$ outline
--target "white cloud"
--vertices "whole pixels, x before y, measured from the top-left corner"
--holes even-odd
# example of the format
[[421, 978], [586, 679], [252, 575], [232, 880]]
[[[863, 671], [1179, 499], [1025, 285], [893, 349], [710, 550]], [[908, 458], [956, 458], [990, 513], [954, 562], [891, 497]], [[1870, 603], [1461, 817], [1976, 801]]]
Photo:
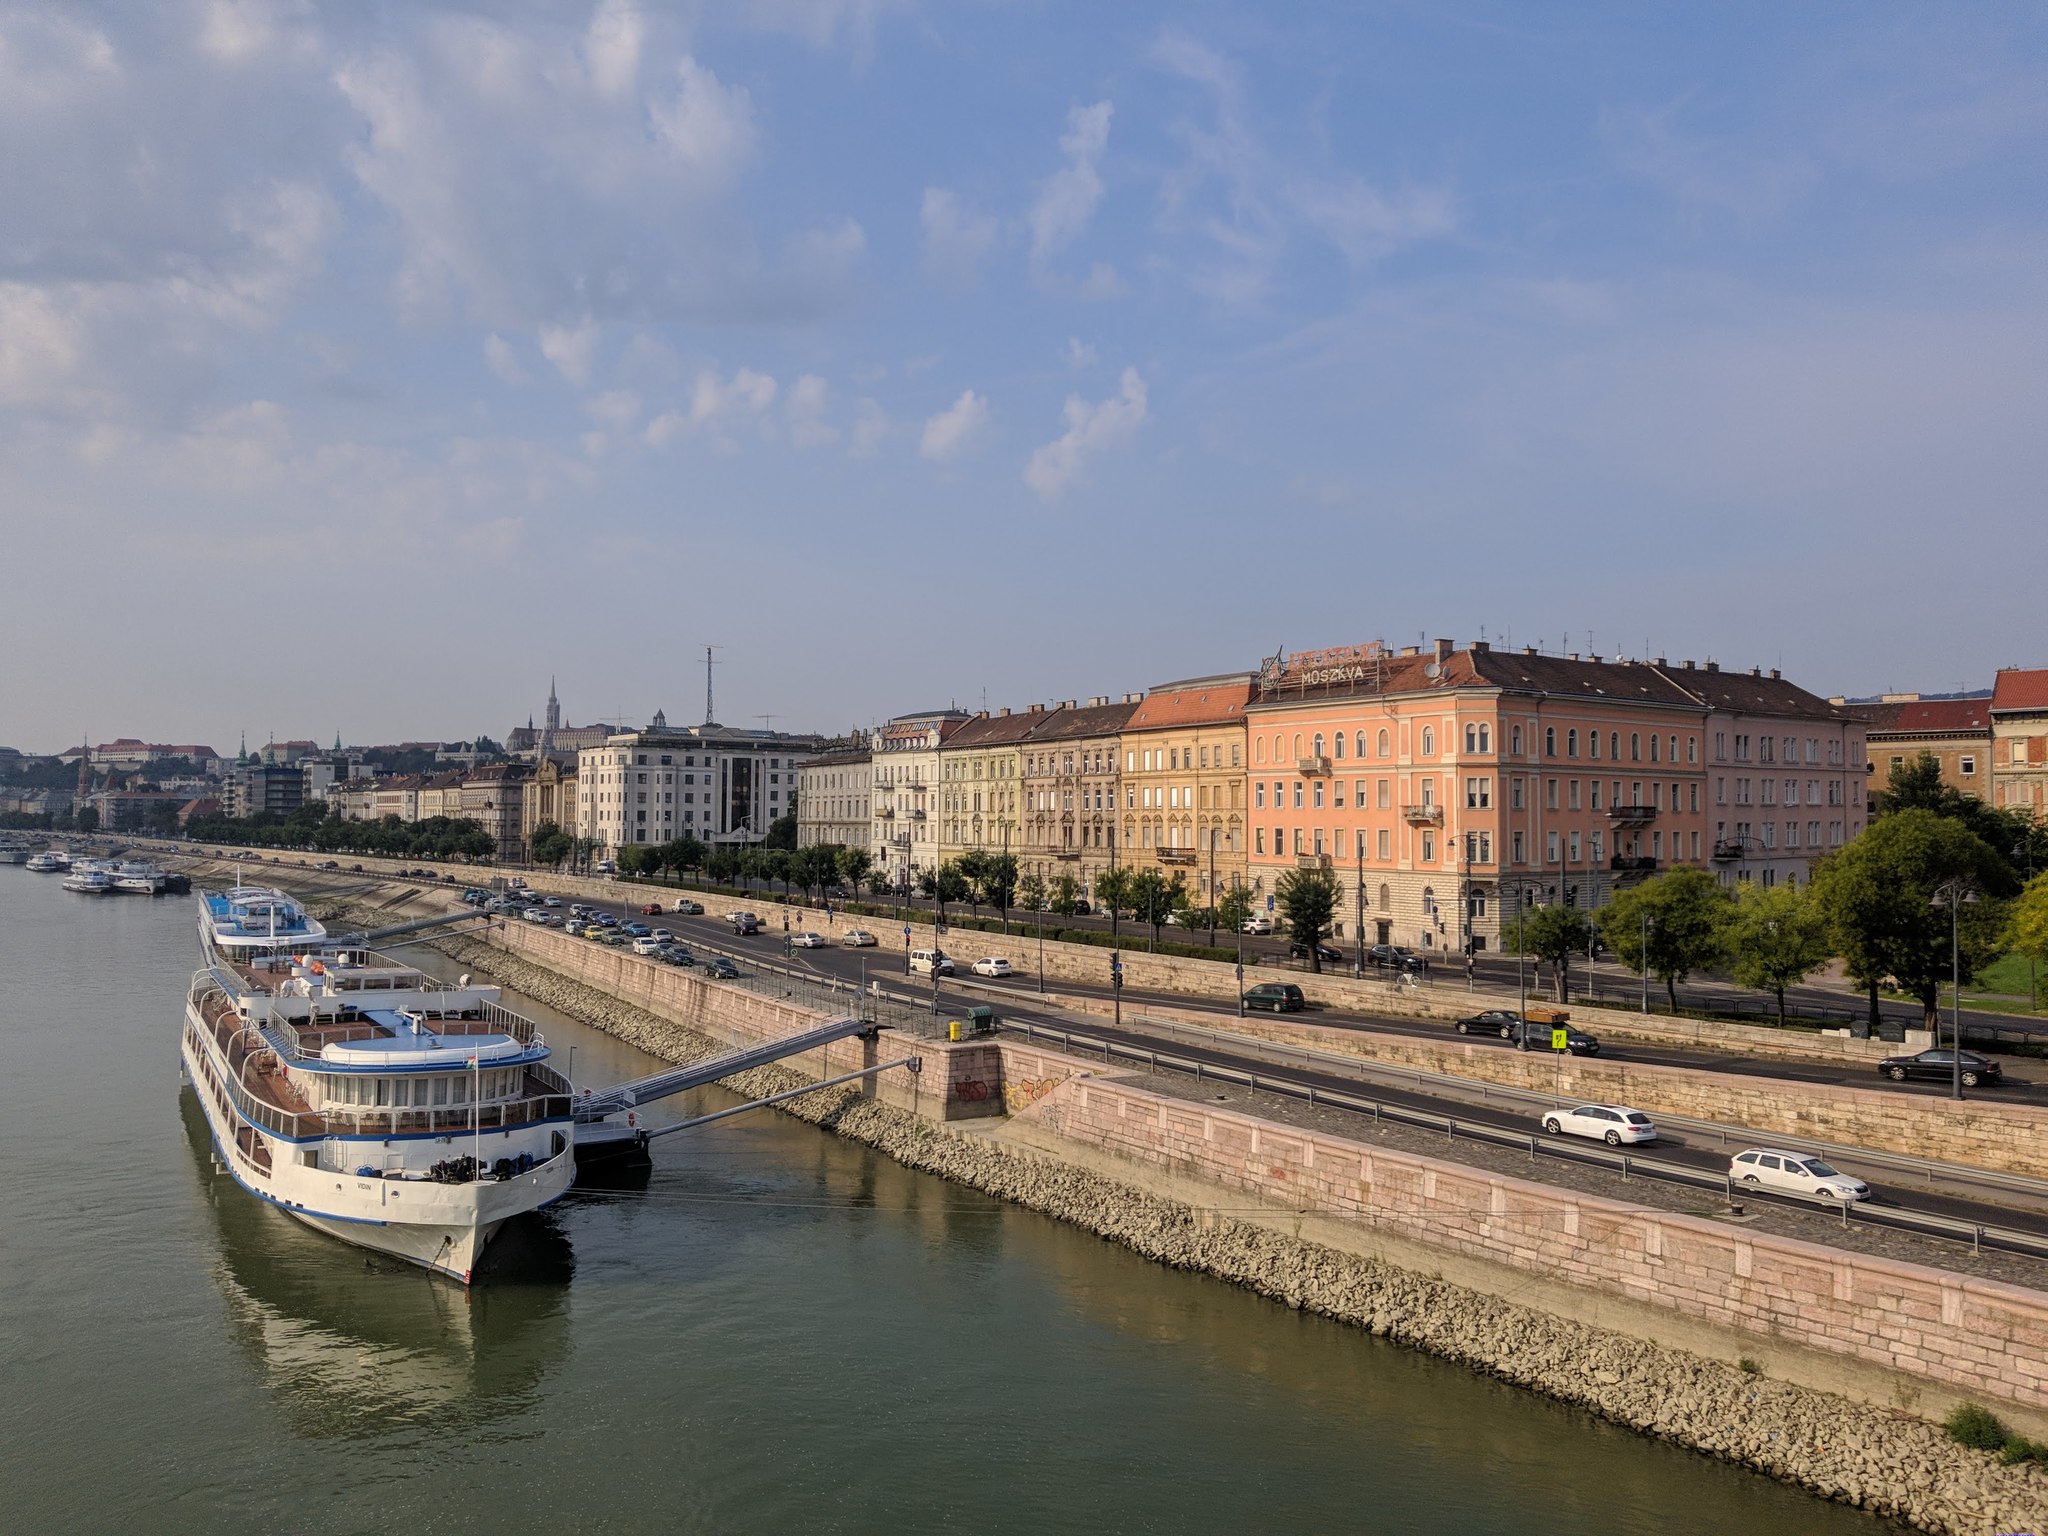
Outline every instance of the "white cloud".
[[612, 390], [586, 402], [585, 411], [594, 421], [615, 432], [624, 432], [630, 429], [639, 417], [641, 405], [638, 395], [626, 390]]
[[499, 335], [492, 333], [486, 337], [483, 345], [486, 359], [492, 371], [502, 382], [512, 385], [523, 385], [531, 382], [512, 345]]
[[1041, 268], [1083, 233], [1106, 192], [1098, 168], [1107, 146], [1114, 103], [1106, 99], [1091, 106], [1071, 108], [1060, 143], [1068, 164], [1039, 184], [1037, 196], [1026, 218], [1032, 234], [1031, 257], [1035, 268]]
[[970, 389], [963, 392], [951, 406], [929, 418], [924, 425], [920, 441], [920, 455], [927, 460], [941, 461], [959, 456], [972, 450], [987, 425], [989, 414], [987, 399]]
[[593, 14], [584, 39], [584, 55], [591, 78], [599, 93], [610, 98], [629, 94], [636, 86], [645, 34], [645, 13], [630, 0], [603, 0]]
[[1119, 297], [1126, 291], [1124, 283], [1113, 265], [1107, 262], [1098, 261], [1091, 266], [1090, 273], [1081, 286], [1080, 295], [1084, 300], [1099, 301]]
[[803, 374], [792, 384], [785, 402], [785, 417], [792, 444], [801, 449], [823, 446], [837, 440], [840, 432], [825, 421], [829, 400], [829, 387], [825, 379], [815, 374]]
[[891, 431], [891, 425], [882, 407], [873, 398], [863, 397], [857, 403], [849, 450], [855, 458], [869, 458], [876, 454]]
[[744, 88], [724, 86], [711, 71], [686, 54], [677, 65], [678, 86], [672, 100], [649, 103], [648, 115], [661, 142], [701, 186], [716, 186], [728, 180], [753, 153], [756, 135], [750, 96]]
[[1134, 436], [1148, 418], [1146, 385], [1135, 368], [1124, 368], [1118, 394], [1093, 405], [1074, 394], [1068, 397], [1062, 411], [1066, 429], [1058, 439], [1035, 450], [1024, 472], [1024, 480], [1043, 501], [1056, 499], [1084, 474], [1089, 461]]
[[960, 287], [970, 286], [977, 279], [979, 263], [996, 242], [998, 230], [995, 218], [969, 210], [951, 190], [929, 186], [924, 190], [921, 211], [924, 268], [929, 274]]
[[1069, 368], [1080, 370], [1096, 365], [1099, 360], [1097, 350], [1093, 345], [1084, 343], [1077, 337], [1070, 337], [1062, 351], [1061, 356]]
[[580, 387], [589, 384], [600, 334], [595, 323], [587, 319], [577, 326], [544, 325], [539, 328], [538, 342], [544, 356], [568, 382]]
[[648, 444], [658, 448], [683, 435], [702, 432], [717, 446], [728, 449], [734, 445], [727, 429], [759, 421], [772, 407], [779, 391], [776, 381], [770, 376], [742, 367], [726, 378], [709, 369], [698, 374], [687, 408], [664, 412], [649, 423], [643, 437]]

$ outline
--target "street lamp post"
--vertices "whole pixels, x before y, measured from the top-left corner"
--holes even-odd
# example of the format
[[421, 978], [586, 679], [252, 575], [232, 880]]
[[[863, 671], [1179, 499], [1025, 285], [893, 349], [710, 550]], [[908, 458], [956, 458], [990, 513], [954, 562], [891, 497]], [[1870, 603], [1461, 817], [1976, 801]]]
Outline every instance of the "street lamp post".
[[1935, 905], [1947, 907], [1951, 920], [1952, 976], [1952, 1097], [1957, 1100], [1963, 1099], [1961, 1058], [1959, 929], [1961, 905], [1977, 900], [1975, 889], [1968, 880], [1958, 879], [1942, 883], [1935, 891], [1932, 900]]
[[1516, 904], [1518, 1008], [1516, 1037], [1518, 1049], [1526, 1049], [1526, 939], [1525, 926], [1527, 897], [1530, 889], [1536, 889], [1540, 895], [1540, 887], [1528, 881], [1501, 882], [1499, 889], [1503, 898], [1512, 890]]
[[1362, 978], [1365, 961], [1363, 860], [1365, 844], [1365, 833], [1362, 829], [1355, 832], [1356, 880], [1355, 908], [1354, 913], [1356, 922], [1354, 976]]

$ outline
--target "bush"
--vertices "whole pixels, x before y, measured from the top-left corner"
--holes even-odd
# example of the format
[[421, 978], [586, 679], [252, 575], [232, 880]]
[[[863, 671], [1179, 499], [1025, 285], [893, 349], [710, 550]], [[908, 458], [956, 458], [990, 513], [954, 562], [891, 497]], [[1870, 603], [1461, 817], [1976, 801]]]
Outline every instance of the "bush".
[[2008, 1438], [1998, 1453], [2001, 1464], [2012, 1465], [2025, 1461], [2048, 1464], [2048, 1446], [2014, 1434]]
[[2012, 1437], [2002, 1422], [1988, 1410], [1976, 1404], [1965, 1403], [1958, 1406], [1945, 1421], [1945, 1427], [1952, 1439], [1967, 1447], [1987, 1451], [2001, 1451]]
[[1738, 1362], [1739, 1369], [1745, 1374], [1753, 1376], [1762, 1376], [1764, 1367], [1757, 1360], [1752, 1357], [1743, 1356]]

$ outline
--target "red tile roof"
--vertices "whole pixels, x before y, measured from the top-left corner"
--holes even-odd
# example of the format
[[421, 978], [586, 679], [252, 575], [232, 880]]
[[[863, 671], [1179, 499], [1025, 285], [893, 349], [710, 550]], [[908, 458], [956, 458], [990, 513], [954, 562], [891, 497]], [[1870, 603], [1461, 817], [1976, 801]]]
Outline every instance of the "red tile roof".
[[2048, 710], [2048, 669], [2028, 669], [2011, 668], [1998, 670], [1995, 678], [1993, 696], [1990, 702], [1992, 712]]
[[1134, 732], [1201, 725], [1241, 723], [1252, 694], [1253, 680], [1249, 673], [1191, 680], [1154, 689], [1140, 703], [1124, 729]]
[[1852, 706], [1852, 711], [1868, 721], [1870, 737], [1876, 739], [1893, 736], [1911, 737], [1947, 734], [1989, 735], [1988, 699], [1980, 697], [1972, 699], [1949, 699], [1898, 701], [1871, 706]]

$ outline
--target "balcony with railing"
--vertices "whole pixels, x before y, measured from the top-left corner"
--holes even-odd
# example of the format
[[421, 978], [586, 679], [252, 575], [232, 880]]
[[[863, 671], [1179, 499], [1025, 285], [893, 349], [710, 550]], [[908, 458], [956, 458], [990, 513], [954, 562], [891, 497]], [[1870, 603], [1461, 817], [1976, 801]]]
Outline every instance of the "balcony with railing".
[[902, 813], [909, 819], [916, 821], [923, 821], [927, 819], [927, 811], [922, 808], [912, 808]]
[[1332, 771], [1331, 758], [1326, 754], [1300, 756], [1297, 760], [1297, 770], [1301, 775], [1316, 776], [1328, 776]]
[[875, 807], [873, 814], [877, 819], [888, 820], [893, 820], [896, 814], [894, 807], [889, 804]]
[[1643, 873], [1654, 872], [1660, 863], [1656, 857], [1618, 854], [1609, 859], [1610, 869], [1619, 873]]
[[1611, 821], [1618, 824], [1644, 824], [1656, 819], [1659, 813], [1658, 808], [1652, 805], [1636, 803], [1610, 806], [1609, 815]]
[[1716, 840], [1713, 846], [1711, 858], [1715, 862], [1732, 862], [1742, 860], [1746, 854], [1745, 844], [1740, 840]]
[[1175, 865], [1191, 865], [1197, 862], [1199, 852], [1191, 847], [1159, 847], [1154, 850], [1160, 863]]
[[1442, 826], [1444, 819], [1444, 809], [1440, 804], [1426, 803], [1403, 805], [1402, 810], [1403, 819], [1411, 825], [1426, 826]]
[[1333, 865], [1332, 856], [1326, 853], [1300, 853], [1295, 856], [1296, 867], [1303, 869], [1331, 869]]

